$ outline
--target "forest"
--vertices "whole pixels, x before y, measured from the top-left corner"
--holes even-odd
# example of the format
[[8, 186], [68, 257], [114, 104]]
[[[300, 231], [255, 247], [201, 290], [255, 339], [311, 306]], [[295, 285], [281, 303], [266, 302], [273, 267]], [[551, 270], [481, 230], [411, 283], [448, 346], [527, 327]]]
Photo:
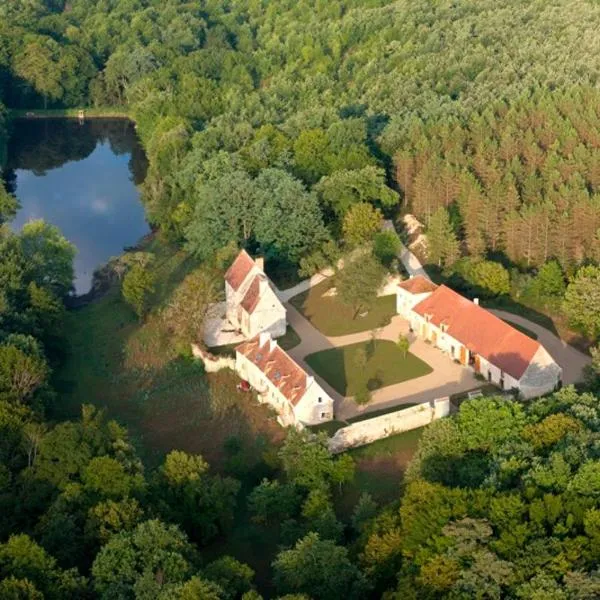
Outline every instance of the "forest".
[[[356, 246], [371, 245], [374, 261], [389, 268], [398, 240], [378, 231], [383, 216], [397, 222], [408, 212], [422, 220], [428, 240], [427, 263], [434, 276], [496, 305], [514, 305], [564, 324], [594, 358], [585, 383], [529, 404], [492, 398], [465, 401], [456, 415], [428, 426], [392, 502], [382, 504], [364, 492], [345, 514], [338, 502], [357, 480], [355, 461], [348, 455], [330, 456], [323, 437], [291, 432], [250, 470], [240, 468], [240, 450], [229, 446], [229, 467], [221, 471], [200, 455], [173, 449], [149, 464], [123, 425], [85, 402], [74, 419], [56, 419], [63, 393], [55, 378], [65, 360], [66, 303], [72, 286], [74, 248], [54, 226], [37, 221], [14, 233], [7, 227], [19, 207], [9, 180], [0, 192], [0, 598], [38, 600], [67, 598], [221, 600], [372, 598], [423, 599], [499, 598], [581, 600], [600, 597], [600, 415], [597, 408], [600, 384], [600, 150], [600, 3], [589, 0], [440, 0], [190, 0], [18, 0], [0, 3], [0, 168], [6, 165], [5, 148], [13, 117], [36, 111], [45, 115], [78, 108], [132, 118], [149, 161], [141, 193], [160, 247], [173, 247], [200, 266], [184, 283], [169, 312], [178, 342], [188, 342], [234, 248], [263, 253], [276, 282], [293, 282], [330, 264]], [[147, 291], [158, 284], [153, 257], [134, 253], [112, 266], [127, 271], [122, 291], [142, 321], [149, 312]], [[256, 556], [263, 552], [273, 531], [275, 552], [267, 556], [267, 579], [230, 553], [215, 551], [243, 517], [256, 534]]]

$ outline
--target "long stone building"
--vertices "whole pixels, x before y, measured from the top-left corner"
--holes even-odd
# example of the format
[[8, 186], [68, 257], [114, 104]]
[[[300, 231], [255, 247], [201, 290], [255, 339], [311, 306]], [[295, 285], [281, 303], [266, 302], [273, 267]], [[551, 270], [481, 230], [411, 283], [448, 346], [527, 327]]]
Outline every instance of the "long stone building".
[[562, 370], [542, 345], [519, 331], [480, 306], [477, 300], [471, 301], [444, 285], [438, 286], [421, 275], [399, 283], [397, 291], [397, 312], [408, 321], [413, 332], [448, 354], [450, 358], [472, 369], [503, 390], [516, 390], [525, 398], [532, 398], [551, 392], [560, 385]]

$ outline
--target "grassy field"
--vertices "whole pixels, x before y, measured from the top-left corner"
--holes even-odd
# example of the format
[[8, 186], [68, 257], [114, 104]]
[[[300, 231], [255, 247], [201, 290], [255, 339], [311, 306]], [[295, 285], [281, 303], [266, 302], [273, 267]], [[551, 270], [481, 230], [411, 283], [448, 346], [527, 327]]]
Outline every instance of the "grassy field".
[[139, 322], [130, 308], [121, 300], [119, 291], [115, 289], [88, 305], [68, 313], [66, 328], [68, 339], [68, 358], [62, 369], [54, 375], [60, 399], [53, 412], [55, 419], [78, 417], [81, 403], [90, 403], [106, 408], [108, 415], [127, 426], [144, 460], [151, 466], [159, 462], [164, 454], [174, 448], [202, 454], [216, 469], [223, 469], [227, 460], [223, 445], [234, 437], [238, 440], [249, 463], [260, 460], [266, 446], [283, 438], [283, 431], [266, 408], [257, 404], [250, 395], [236, 392], [236, 375], [226, 370], [208, 377], [200, 364], [187, 356], [188, 348], [176, 348], [158, 312], [189, 270], [196, 266], [185, 253], [166, 249], [152, 240], [144, 250], [155, 252], [158, 284], [152, 303], [154, 308], [144, 323]]
[[[345, 396], [351, 396], [355, 394], [366, 377], [369, 389], [374, 390], [422, 376], [432, 372], [431, 367], [411, 353], [403, 354], [392, 341], [385, 340], [363, 342], [342, 347], [329, 349], [309, 355], [305, 359], [307, 363], [316, 373], [322, 377], [337, 391]], [[367, 354], [367, 364], [364, 370], [357, 368], [357, 352], [362, 348]]]
[[396, 295], [385, 296], [376, 298], [374, 305], [365, 316], [353, 318], [353, 309], [345, 305], [335, 296], [323, 296], [331, 288], [332, 284], [330, 280], [326, 280], [289, 300], [319, 331], [328, 336], [338, 336], [370, 330], [381, 327], [388, 324], [396, 313]]
[[400, 486], [407, 467], [417, 449], [424, 428], [419, 428], [390, 437], [359, 448], [347, 451], [355, 459], [356, 467], [355, 480], [350, 484], [345, 486], [342, 492], [336, 497], [336, 505], [341, 518], [348, 518], [362, 493], [367, 491], [381, 505], [396, 501], [400, 496]]

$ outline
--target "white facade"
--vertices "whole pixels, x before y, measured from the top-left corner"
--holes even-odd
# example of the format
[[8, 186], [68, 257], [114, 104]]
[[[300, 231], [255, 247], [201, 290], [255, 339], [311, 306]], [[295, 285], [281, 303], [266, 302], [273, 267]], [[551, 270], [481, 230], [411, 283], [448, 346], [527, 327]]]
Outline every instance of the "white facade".
[[421, 301], [432, 294], [428, 293], [415, 295], [399, 288], [397, 294], [398, 298], [397, 303], [398, 313], [408, 320], [412, 331], [418, 336], [426, 340], [446, 354], [452, 359], [482, 375], [489, 382], [506, 391], [516, 390], [526, 399], [537, 397], [554, 391], [560, 383], [562, 370], [543, 346], [539, 346], [526, 369], [519, 379], [510, 375], [481, 355], [473, 352], [462, 342], [452, 337], [448, 332], [443, 323], [438, 326], [431, 322], [427, 315], [423, 316], [412, 309]]
[[[277, 347], [277, 342], [267, 334], [261, 334], [258, 340], [261, 357], [267, 354], [274, 359], [266, 361], [268, 366], [270, 362], [274, 363], [278, 360], [274, 353], [282, 353], [286, 359], [286, 367], [291, 365], [294, 372], [290, 374], [287, 369], [279, 374], [280, 379], [277, 383], [268, 375], [262, 369], [253, 359], [236, 349], [235, 370], [242, 379], [246, 381], [258, 392], [260, 401], [269, 404], [278, 413], [278, 420], [282, 426], [291, 426], [314, 425], [332, 420], [334, 416], [334, 404], [332, 399], [319, 384], [315, 381], [314, 377], [307, 374], [282, 349]], [[301, 381], [302, 395], [292, 401], [283, 392], [290, 392], [285, 386], [285, 379], [291, 376]]]
[[273, 338], [282, 336], [286, 333], [287, 323], [285, 307], [279, 299], [262, 268], [262, 261], [254, 264], [236, 291], [229, 282], [225, 281], [226, 307], [226, 318], [234, 329], [238, 329], [247, 340], [263, 332], [269, 332]]
[[410, 320], [410, 316], [413, 314], [412, 309], [420, 302], [429, 296], [432, 292], [427, 292], [416, 294], [414, 294], [397, 286], [396, 299], [396, 305], [397, 313], [407, 320]]

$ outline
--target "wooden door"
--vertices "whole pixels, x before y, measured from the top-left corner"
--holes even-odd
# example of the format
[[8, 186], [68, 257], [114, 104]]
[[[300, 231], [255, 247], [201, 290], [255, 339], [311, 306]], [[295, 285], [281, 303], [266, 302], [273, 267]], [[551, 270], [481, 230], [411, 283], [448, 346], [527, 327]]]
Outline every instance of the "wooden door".
[[432, 338], [431, 340], [433, 345], [436, 346], [437, 344], [437, 332], [433, 331], [432, 332]]
[[463, 346], [461, 346], [460, 349], [460, 363], [466, 366], [467, 362], [467, 357], [466, 348]]
[[475, 371], [479, 373], [481, 369], [480, 358], [478, 355], [476, 355], [474, 361], [474, 365]]

